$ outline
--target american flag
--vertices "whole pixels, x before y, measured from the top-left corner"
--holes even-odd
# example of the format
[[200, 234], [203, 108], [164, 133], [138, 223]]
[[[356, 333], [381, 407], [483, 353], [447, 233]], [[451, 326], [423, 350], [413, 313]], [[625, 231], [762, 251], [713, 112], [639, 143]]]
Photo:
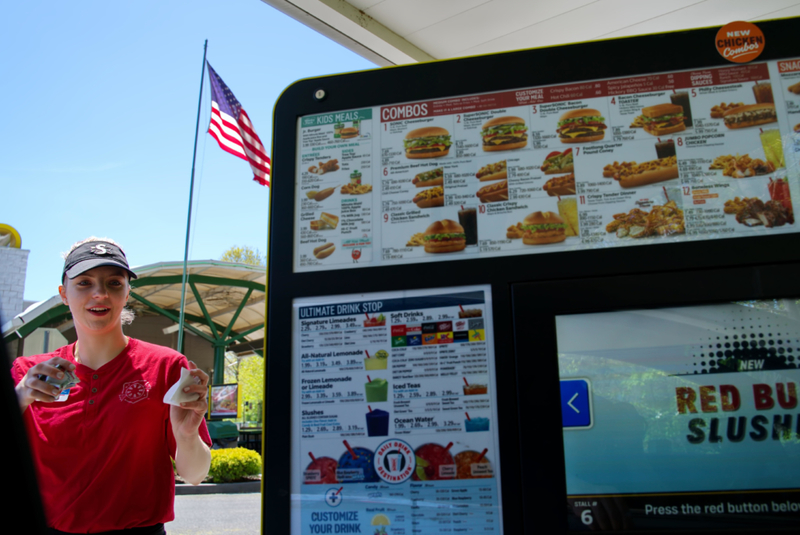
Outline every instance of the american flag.
[[262, 185], [269, 186], [271, 163], [270, 159], [256, 132], [247, 114], [232, 92], [207, 61], [212, 97], [212, 112], [208, 132], [218, 143], [223, 150], [248, 161], [254, 174], [254, 180]]

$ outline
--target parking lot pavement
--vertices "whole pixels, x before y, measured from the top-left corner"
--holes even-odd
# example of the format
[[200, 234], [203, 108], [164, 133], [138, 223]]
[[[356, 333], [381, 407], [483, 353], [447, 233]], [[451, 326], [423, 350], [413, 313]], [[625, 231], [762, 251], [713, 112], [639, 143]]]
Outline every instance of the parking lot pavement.
[[216, 535], [220, 534], [261, 535], [261, 493], [246, 493], [244, 494], [224, 494], [180, 495], [175, 497], [175, 521], [166, 524], [167, 535]]

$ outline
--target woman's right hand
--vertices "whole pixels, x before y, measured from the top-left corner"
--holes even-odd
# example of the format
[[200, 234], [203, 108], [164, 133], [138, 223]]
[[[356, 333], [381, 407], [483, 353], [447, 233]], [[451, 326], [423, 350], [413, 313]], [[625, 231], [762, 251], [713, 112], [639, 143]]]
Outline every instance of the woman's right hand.
[[[29, 405], [35, 401], [49, 403], [54, 402], [60, 392], [59, 388], [38, 377], [41, 375], [48, 376], [60, 380], [64, 378], [64, 370], [74, 371], [77, 367], [71, 362], [59, 357], [54, 357], [30, 368], [22, 379], [15, 387], [21, 410], [24, 412]], [[56, 365], [60, 365], [62, 369], [57, 368]]]

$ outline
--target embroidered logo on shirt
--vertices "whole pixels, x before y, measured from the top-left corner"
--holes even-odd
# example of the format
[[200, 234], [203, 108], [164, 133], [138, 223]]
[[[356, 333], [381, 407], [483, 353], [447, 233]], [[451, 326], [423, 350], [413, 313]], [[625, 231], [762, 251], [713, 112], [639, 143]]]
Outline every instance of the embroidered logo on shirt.
[[120, 396], [120, 400], [133, 404], [147, 398], [151, 387], [148, 381], [141, 380], [129, 382], [124, 384]]

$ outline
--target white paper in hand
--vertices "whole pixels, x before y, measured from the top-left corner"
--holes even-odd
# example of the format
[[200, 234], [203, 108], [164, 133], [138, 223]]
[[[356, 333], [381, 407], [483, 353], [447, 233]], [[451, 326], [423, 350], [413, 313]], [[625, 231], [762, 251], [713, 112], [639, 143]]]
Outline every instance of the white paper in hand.
[[172, 386], [164, 396], [163, 401], [164, 403], [176, 406], [180, 406], [180, 403], [196, 401], [201, 395], [197, 393], [187, 393], [183, 391], [184, 388], [193, 384], [199, 384], [199, 379], [190, 375], [190, 370], [186, 368], [182, 368], [180, 378], [178, 382]]

